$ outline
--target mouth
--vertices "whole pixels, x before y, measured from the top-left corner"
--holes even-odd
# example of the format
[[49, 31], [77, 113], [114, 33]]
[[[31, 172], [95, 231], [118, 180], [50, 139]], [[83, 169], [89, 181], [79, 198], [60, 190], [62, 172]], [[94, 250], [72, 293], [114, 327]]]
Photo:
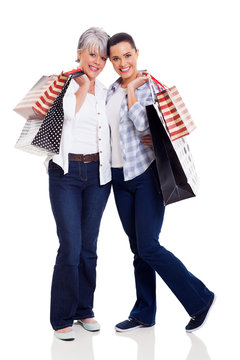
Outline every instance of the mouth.
[[92, 71], [96, 72], [99, 71], [99, 68], [89, 65], [89, 67]]
[[127, 73], [130, 69], [132, 67], [129, 66], [127, 67], [126, 67], [119, 69], [121, 73]]

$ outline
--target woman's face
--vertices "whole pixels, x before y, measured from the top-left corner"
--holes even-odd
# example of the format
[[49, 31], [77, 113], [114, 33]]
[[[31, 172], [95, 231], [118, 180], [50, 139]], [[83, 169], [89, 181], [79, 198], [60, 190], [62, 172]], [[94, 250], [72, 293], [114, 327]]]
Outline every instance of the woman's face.
[[139, 51], [134, 49], [129, 42], [122, 42], [110, 47], [110, 60], [115, 70], [123, 79], [123, 80], [135, 78], [138, 72], [137, 67], [137, 63], [138, 55]]
[[84, 50], [78, 50], [78, 58], [80, 62], [80, 66], [84, 73], [88, 76], [90, 80], [94, 80], [101, 72], [105, 66], [107, 58], [102, 56], [101, 56], [99, 50], [98, 52], [91, 50], [88, 48]]

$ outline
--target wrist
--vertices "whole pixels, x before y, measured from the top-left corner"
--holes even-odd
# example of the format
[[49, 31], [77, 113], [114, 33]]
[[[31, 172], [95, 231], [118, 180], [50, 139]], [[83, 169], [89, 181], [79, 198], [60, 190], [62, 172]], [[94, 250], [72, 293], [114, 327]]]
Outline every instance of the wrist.
[[129, 83], [127, 86], [127, 91], [130, 92], [135, 92], [135, 88], [133, 84]]
[[80, 83], [79, 86], [80, 86], [79, 89], [81, 89], [88, 90], [90, 86], [90, 82], [84, 82], [84, 83], [80, 85]]

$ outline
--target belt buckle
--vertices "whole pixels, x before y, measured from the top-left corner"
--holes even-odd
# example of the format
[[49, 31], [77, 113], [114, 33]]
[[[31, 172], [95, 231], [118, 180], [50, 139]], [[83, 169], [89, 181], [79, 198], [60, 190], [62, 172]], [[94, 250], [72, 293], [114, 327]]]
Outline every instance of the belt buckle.
[[87, 155], [83, 155], [83, 161], [82, 159], [83, 163], [88, 163], [90, 161], [88, 160], [87, 159]]

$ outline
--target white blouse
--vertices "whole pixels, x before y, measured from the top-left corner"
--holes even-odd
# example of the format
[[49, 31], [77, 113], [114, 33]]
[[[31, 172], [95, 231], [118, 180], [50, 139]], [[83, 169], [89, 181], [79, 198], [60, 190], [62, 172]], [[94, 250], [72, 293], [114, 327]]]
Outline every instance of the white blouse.
[[84, 102], [72, 121], [72, 138], [69, 150], [70, 150], [70, 153], [79, 154], [92, 154], [98, 152], [98, 124], [97, 105], [97, 101], [95, 96], [88, 93], [87, 94]]
[[99, 169], [100, 185], [104, 185], [111, 180], [110, 151], [110, 138], [109, 127], [106, 115], [105, 105], [107, 90], [96, 78], [95, 87], [95, 95], [87, 94], [83, 104], [77, 113], [75, 115], [76, 99], [75, 94], [79, 87], [75, 80], [72, 79], [70, 84], [63, 99], [64, 121], [59, 154], [47, 158], [47, 165], [50, 159], [51, 159], [60, 166], [61, 166], [65, 175], [68, 171], [69, 164], [68, 157], [68, 153], [83, 154], [99, 153]]

